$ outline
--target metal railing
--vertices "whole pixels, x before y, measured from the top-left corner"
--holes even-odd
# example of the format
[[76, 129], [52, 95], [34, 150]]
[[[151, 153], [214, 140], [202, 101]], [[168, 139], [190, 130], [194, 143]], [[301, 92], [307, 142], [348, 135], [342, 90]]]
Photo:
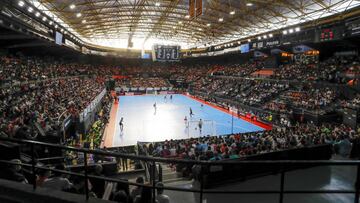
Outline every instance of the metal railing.
[[[273, 161], [269, 160], [265, 161], [260, 161], [256, 160], [252, 161], [228, 161], [224, 162], [220, 161], [200, 161], [177, 159], [158, 158], [152, 157], [104, 151], [102, 150], [91, 150], [87, 149], [70, 147], [66, 146], [35, 141], [14, 139], [10, 138], [0, 137], [0, 141], [4, 141], [26, 145], [30, 145], [31, 155], [31, 164], [17, 163], [5, 160], [0, 160], [0, 163], [12, 165], [19, 165], [29, 167], [31, 167], [33, 188], [36, 189], [36, 169], [42, 169], [63, 174], [81, 177], [87, 180], [90, 178], [95, 179], [100, 179], [106, 181], [120, 183], [133, 186], [138, 186], [151, 189], [152, 191], [152, 202], [155, 203], [155, 193], [156, 189], [185, 192], [190, 192], [199, 194], [197, 202], [202, 203], [204, 198], [204, 194], [278, 194], [280, 203], [284, 203], [284, 194], [355, 194], [354, 202], [359, 203], [360, 177], [360, 160], [277, 160]], [[207, 166], [236, 165], [251, 165], [264, 167], [273, 165], [281, 166], [280, 175], [280, 187], [276, 190], [252, 190], [242, 191], [232, 190], [223, 190], [205, 189], [203, 179], [204, 181], [203, 173], [200, 171], [200, 184], [199, 189], [177, 188], [179, 187], [168, 186], [160, 187], [156, 186], [156, 162], [165, 163], [195, 165]], [[356, 166], [357, 168], [354, 190], [344, 189], [340, 190], [285, 190], [284, 186], [285, 180], [285, 175], [287, 171], [285, 168], [294, 165], [303, 167], [316, 166]], [[93, 154], [113, 157], [117, 157], [139, 161], [150, 162], [152, 167], [150, 178], [150, 184], [141, 184], [133, 182], [129, 182], [121, 179], [90, 175], [89, 172], [87, 157], [88, 154]], [[84, 173], [78, 173], [50, 168], [36, 165], [35, 150], [35, 146], [45, 146], [49, 148], [54, 148], [58, 149], [84, 153]], [[89, 198], [88, 181], [85, 182], [85, 196], [87, 201]]]

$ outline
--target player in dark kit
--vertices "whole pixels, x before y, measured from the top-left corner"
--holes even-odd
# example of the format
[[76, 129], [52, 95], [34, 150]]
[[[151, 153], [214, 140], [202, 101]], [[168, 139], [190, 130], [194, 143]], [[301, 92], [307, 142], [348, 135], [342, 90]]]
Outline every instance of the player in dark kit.
[[122, 116], [119, 123], [121, 132], [123, 132], [123, 126], [124, 128], [123, 121], [124, 119], [123, 118]]
[[189, 114], [191, 118], [193, 115], [194, 115], [191, 107], [189, 109]]
[[154, 114], [156, 114], [157, 109], [156, 102], [153, 104], [154, 110]]
[[201, 134], [202, 133], [202, 129], [203, 123], [202, 119], [200, 119], [198, 125], [200, 133]]

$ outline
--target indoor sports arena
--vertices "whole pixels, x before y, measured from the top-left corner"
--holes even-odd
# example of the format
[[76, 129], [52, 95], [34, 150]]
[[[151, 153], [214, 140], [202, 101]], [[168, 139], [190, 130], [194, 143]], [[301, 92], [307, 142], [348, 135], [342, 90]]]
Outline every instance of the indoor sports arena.
[[360, 1], [356, 0], [0, 0], [0, 203], [261, 203], [360, 203], [360, 86]]

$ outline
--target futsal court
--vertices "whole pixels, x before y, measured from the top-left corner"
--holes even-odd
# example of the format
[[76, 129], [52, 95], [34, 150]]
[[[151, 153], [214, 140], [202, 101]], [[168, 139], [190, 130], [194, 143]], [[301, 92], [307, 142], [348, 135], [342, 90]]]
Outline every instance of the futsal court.
[[[239, 118], [224, 110], [212, 106], [200, 100], [192, 98], [188, 96], [180, 94], [173, 94], [171, 100], [169, 95], [154, 95], [128, 96], [120, 96], [118, 105], [111, 111], [116, 111], [116, 118], [111, 119], [110, 124], [112, 137], [111, 139], [112, 146], [109, 146], [109, 141], [106, 147], [112, 147], [133, 145], [138, 142], [147, 142], [162, 141], [172, 139], [184, 139], [192, 137], [222, 135], [233, 133], [241, 133], [259, 131], [263, 131], [264, 128]], [[121, 131], [119, 123], [121, 118], [123, 118], [123, 130]], [[200, 132], [199, 121], [202, 118], [202, 127]], [[190, 107], [194, 115], [190, 117]], [[156, 110], [154, 105], [156, 102]]]

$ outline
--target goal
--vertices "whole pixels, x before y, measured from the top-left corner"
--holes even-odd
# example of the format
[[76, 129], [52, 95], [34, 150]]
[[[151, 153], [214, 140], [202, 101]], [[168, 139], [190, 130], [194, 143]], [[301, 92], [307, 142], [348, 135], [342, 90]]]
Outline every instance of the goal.
[[187, 125], [188, 131], [188, 136], [190, 137], [209, 136], [216, 136], [216, 122], [212, 120], [203, 120], [203, 122], [201, 131], [200, 133], [199, 125], [199, 121], [197, 120], [195, 121], [188, 121], [188, 127]]
[[146, 89], [146, 94], [149, 95], [157, 95], [158, 94], [157, 90], [151, 89]]

